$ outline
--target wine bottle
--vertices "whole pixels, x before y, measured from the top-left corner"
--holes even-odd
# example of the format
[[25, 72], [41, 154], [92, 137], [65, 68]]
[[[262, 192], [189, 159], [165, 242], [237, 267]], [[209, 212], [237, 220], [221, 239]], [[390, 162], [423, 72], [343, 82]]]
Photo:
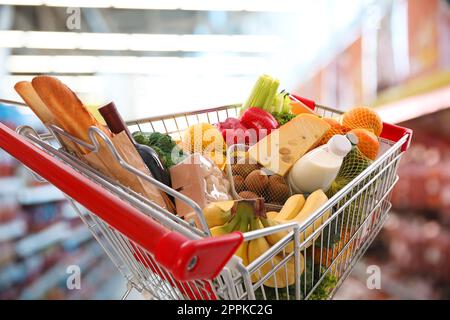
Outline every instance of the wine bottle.
[[141, 144], [136, 143], [116, 107], [114, 103], [111, 102], [98, 109], [112, 133], [118, 134], [124, 131], [135, 146], [138, 152], [154, 178], [170, 187], [171, 183], [170, 175], [168, 171], [164, 166], [157, 152], [151, 147]]

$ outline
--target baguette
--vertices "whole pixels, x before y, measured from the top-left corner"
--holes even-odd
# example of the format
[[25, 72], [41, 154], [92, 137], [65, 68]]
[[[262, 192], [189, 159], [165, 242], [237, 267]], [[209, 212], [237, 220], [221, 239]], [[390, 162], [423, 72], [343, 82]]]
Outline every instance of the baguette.
[[[62, 127], [60, 123], [53, 115], [45, 104], [41, 99], [34, 89], [31, 82], [26, 81], [22, 81], [17, 83], [14, 87], [17, 93], [21, 96], [24, 101], [36, 115], [41, 121], [45, 125], [57, 125], [58, 127]], [[61, 136], [59, 139], [62, 145], [67, 149], [78, 155], [89, 151], [66, 138]]]
[[40, 98], [32, 86], [31, 82], [26, 81], [22, 81], [15, 84], [14, 88], [24, 101], [32, 110], [41, 121], [44, 124], [54, 124], [58, 125], [58, 123], [53, 115], [44, 103]]
[[92, 126], [100, 128], [107, 136], [112, 137], [111, 133], [95, 119], [92, 115], [75, 94], [74, 92], [59, 80], [53, 77], [47, 76], [38, 76], [32, 79], [32, 85], [35, 91], [45, 104], [64, 130], [75, 137], [88, 143], [92, 143], [88, 135], [88, 129]]

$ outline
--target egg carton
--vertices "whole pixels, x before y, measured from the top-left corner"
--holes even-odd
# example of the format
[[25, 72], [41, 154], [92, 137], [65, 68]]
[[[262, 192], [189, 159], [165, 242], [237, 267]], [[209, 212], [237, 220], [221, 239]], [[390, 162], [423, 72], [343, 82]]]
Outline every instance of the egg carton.
[[255, 160], [248, 158], [248, 150], [249, 146], [241, 144], [229, 146], [227, 151], [226, 172], [230, 183], [230, 187], [233, 198], [237, 200], [243, 199], [264, 198], [266, 210], [271, 211], [279, 211], [286, 201], [294, 193], [289, 185], [288, 181], [283, 177], [270, 171], [259, 164]]

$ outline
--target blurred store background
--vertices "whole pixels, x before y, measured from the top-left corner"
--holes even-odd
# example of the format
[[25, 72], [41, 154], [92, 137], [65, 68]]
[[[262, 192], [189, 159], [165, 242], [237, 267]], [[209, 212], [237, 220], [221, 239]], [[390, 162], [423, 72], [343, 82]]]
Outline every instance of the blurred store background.
[[[413, 145], [402, 161], [399, 174], [401, 178], [394, 191], [392, 215], [372, 246], [336, 295], [337, 299], [450, 298], [450, 0], [320, 0], [314, 1], [268, 0], [126, 0], [0, 0], [0, 98], [20, 101], [12, 87], [17, 81], [30, 79], [36, 74], [51, 74], [59, 77], [80, 95], [85, 103], [95, 107], [113, 99], [126, 119], [198, 109], [244, 101], [258, 75], [266, 73], [276, 76], [287, 90], [314, 99], [322, 104], [344, 109], [364, 104], [376, 107], [386, 122], [398, 123], [414, 130]], [[0, 299], [119, 299], [125, 288], [124, 282], [61, 194], [46, 183], [36, 182], [30, 174], [13, 159], [0, 150]], [[0, 104], [0, 120], [13, 127], [26, 123], [38, 129], [40, 124], [27, 109]], [[67, 266], [78, 264], [83, 274], [81, 290], [66, 290]], [[381, 290], [368, 290], [366, 266], [380, 265], [382, 273]]]

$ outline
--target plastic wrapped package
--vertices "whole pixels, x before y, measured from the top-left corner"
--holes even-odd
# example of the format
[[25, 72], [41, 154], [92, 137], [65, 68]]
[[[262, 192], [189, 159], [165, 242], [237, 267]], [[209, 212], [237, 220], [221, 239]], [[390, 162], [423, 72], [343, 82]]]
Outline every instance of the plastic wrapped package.
[[230, 183], [219, 168], [208, 158], [203, 156], [199, 156], [198, 158], [200, 161], [200, 167], [202, 171], [206, 186], [205, 191], [206, 199], [208, 202], [221, 201], [231, 200], [232, 199], [229, 192], [230, 188]]
[[[209, 202], [231, 200], [230, 189], [230, 183], [214, 162], [201, 154], [196, 153], [189, 156], [178, 164], [170, 168], [170, 172], [173, 188], [194, 201], [203, 209]], [[177, 215], [181, 216], [185, 216], [193, 211], [191, 207], [182, 201], [175, 199]]]

